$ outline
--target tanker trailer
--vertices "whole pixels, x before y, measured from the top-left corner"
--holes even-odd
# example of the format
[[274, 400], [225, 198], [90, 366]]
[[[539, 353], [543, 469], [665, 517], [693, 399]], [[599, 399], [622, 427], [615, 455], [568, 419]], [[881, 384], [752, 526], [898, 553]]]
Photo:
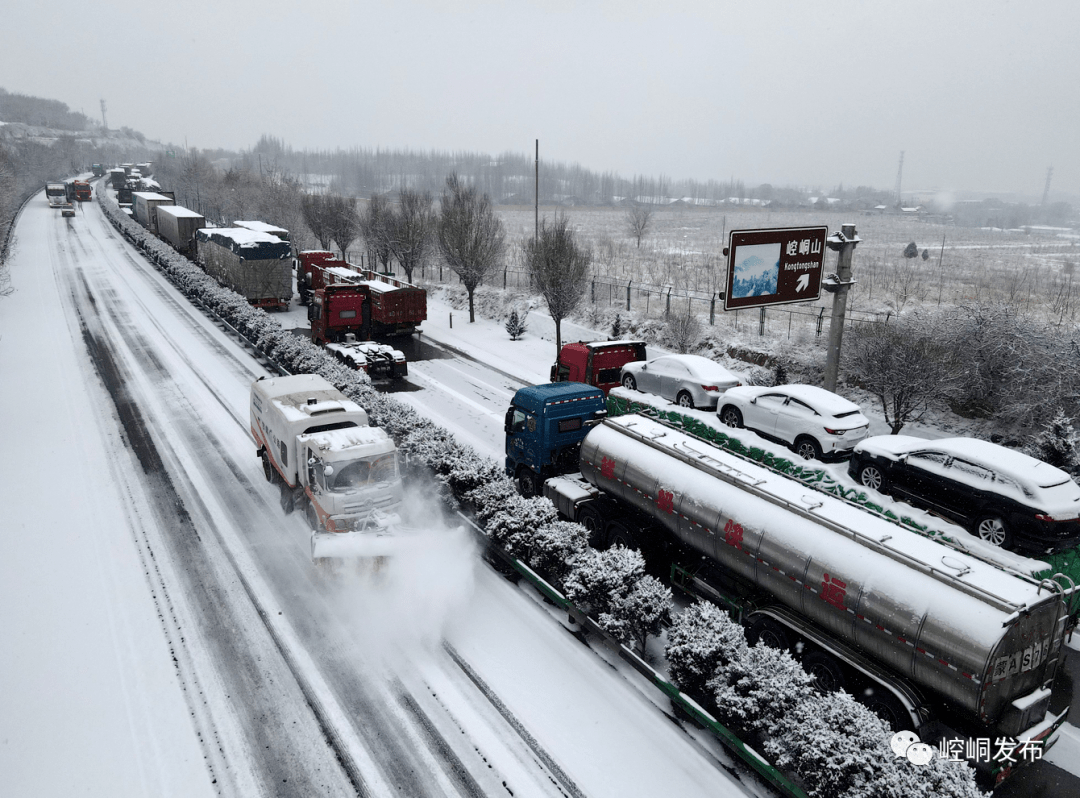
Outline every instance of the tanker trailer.
[[638, 545], [648, 553], [660, 550], [672, 563], [676, 583], [721, 604], [750, 629], [748, 637], [795, 650], [823, 686], [846, 689], [899, 728], [911, 728], [926, 736], [933, 718], [971, 736], [997, 735], [1048, 742], [1066, 715], [1047, 716], [1053, 679], [1060, 660], [1068, 612], [1064, 588], [1048, 579], [1041, 583], [926, 539], [830, 495], [820, 493], [648, 418], [632, 415], [603, 421], [588, 432], [579, 451], [580, 474], [549, 479], [543, 489], [563, 516], [584, 524], [593, 539]]

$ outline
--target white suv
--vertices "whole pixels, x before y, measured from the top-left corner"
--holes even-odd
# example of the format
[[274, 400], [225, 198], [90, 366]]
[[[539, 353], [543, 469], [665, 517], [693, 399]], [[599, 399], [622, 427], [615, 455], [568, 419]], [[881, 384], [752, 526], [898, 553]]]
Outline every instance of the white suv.
[[720, 421], [730, 427], [744, 427], [790, 445], [797, 454], [806, 459], [821, 459], [827, 455], [847, 454], [867, 436], [869, 423], [857, 404], [817, 386], [794, 384], [771, 387], [752, 386], [731, 388], [723, 394], [717, 410]]

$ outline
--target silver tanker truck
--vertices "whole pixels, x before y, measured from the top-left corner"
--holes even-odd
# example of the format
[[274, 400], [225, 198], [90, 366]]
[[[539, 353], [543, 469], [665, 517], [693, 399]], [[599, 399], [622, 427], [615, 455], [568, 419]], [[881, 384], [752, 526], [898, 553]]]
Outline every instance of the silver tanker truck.
[[[633, 545], [671, 561], [674, 583], [723, 606], [748, 627], [748, 638], [795, 650], [823, 687], [846, 689], [898, 728], [915, 729], [924, 739], [943, 736], [942, 726], [973, 738], [991, 735], [1050, 742], [1066, 714], [1048, 715], [1052, 682], [1061, 658], [1071, 595], [1069, 588], [1052, 579], [1041, 582], [941, 545], [832, 496], [820, 493], [651, 419], [632, 415], [595, 422], [580, 445], [579, 473], [547, 479], [543, 490], [563, 517], [583, 523], [593, 540]], [[510, 452], [515, 432], [508, 424], [507, 448]], [[537, 417], [536, 429], [543, 429], [547, 420]]]

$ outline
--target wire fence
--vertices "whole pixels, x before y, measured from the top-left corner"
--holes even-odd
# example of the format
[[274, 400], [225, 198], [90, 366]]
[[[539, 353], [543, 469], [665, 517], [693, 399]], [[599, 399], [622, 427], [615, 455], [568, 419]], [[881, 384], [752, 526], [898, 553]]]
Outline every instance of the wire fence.
[[[734, 330], [756, 329], [759, 336], [821, 336], [831, 324], [832, 311], [830, 306], [798, 304], [725, 311], [721, 292], [705, 292], [668, 286], [656, 286], [624, 279], [595, 276], [587, 284], [584, 301], [598, 309], [612, 308], [629, 313], [640, 313], [647, 317], [669, 315], [694, 316], [714, 327], [728, 327]], [[525, 270], [507, 268], [495, 274], [485, 282], [489, 286], [525, 292], [534, 291], [529, 274]], [[424, 282], [447, 285], [460, 284], [460, 278], [446, 266], [427, 265], [419, 276]], [[844, 322], [850, 328], [860, 324], [883, 324], [888, 322], [893, 313], [871, 313], [847, 309]]]

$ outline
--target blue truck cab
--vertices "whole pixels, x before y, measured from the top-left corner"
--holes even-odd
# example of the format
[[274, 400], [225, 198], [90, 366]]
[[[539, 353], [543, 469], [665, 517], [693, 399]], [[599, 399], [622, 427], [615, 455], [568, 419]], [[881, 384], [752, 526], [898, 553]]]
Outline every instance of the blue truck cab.
[[516, 481], [519, 492], [524, 496], [539, 495], [544, 481], [552, 476], [577, 471], [580, 446], [591, 426], [607, 415], [603, 390], [582, 383], [562, 382], [526, 387], [517, 391], [506, 414], [505, 425], [506, 474]]

